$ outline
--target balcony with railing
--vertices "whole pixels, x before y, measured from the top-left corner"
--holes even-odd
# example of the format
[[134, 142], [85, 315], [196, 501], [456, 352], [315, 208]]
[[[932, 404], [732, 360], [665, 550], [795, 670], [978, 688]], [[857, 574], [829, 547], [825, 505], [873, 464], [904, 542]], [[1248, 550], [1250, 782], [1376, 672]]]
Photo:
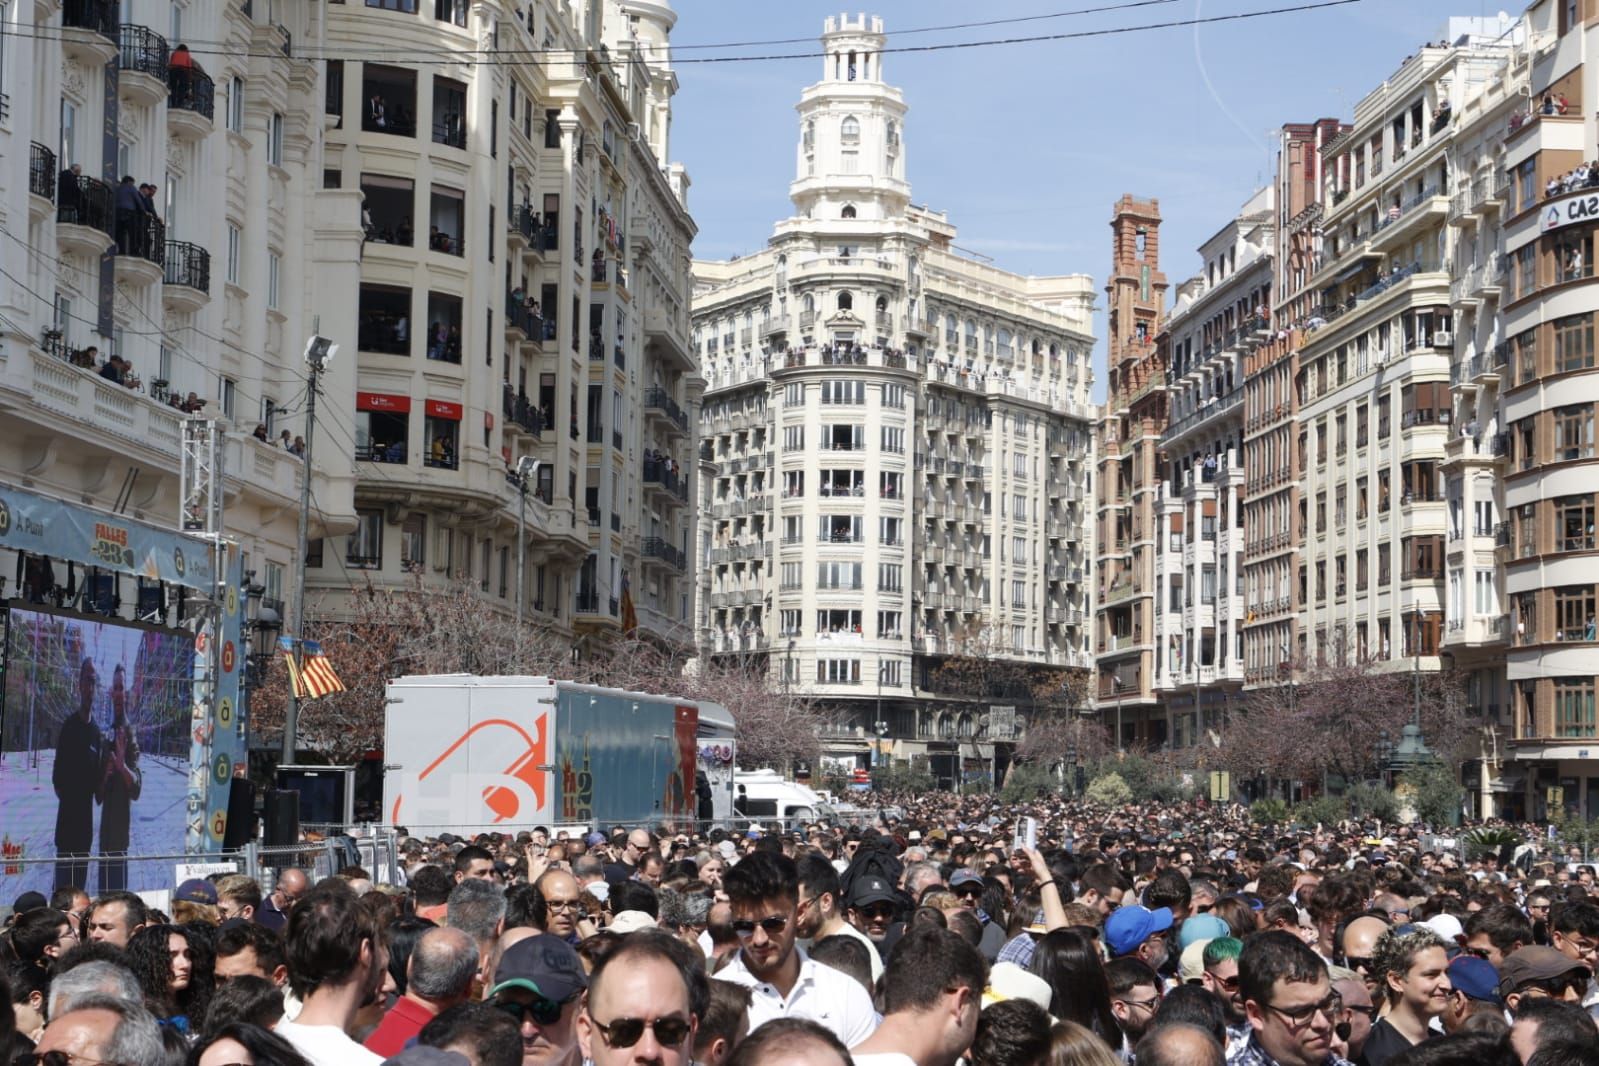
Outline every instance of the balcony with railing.
[[163, 281], [163, 299], [181, 310], [194, 310], [208, 302], [210, 290], [210, 254], [205, 248], [187, 241], [168, 240], [165, 247]]
[[170, 129], [182, 138], [198, 139], [210, 134], [214, 120], [215, 88], [211, 77], [196, 67], [169, 67], [167, 78], [168, 84], [168, 124]]
[[125, 24], [120, 27], [118, 61], [119, 74], [118, 89], [121, 94], [146, 106], [157, 105], [168, 92], [169, 47], [165, 38], [144, 26]]
[[69, 56], [89, 64], [105, 64], [117, 55], [121, 22], [118, 0], [63, 0], [61, 6], [62, 46]]
[[684, 554], [670, 542], [660, 537], [648, 537], [643, 540], [640, 551], [643, 558], [659, 560], [675, 570], [681, 571], [685, 569], [686, 561]]
[[55, 201], [58, 177], [55, 153], [47, 147], [33, 141], [30, 145], [29, 170], [29, 191], [31, 195], [53, 205]]
[[690, 429], [688, 415], [664, 388], [652, 387], [645, 391], [644, 400], [645, 415], [658, 414], [684, 434]]
[[152, 283], [163, 278], [166, 248], [165, 225], [154, 213], [133, 212], [130, 217], [119, 217], [116, 222], [117, 266], [118, 276], [133, 283]]
[[647, 491], [654, 488], [669, 494], [682, 502], [686, 502], [688, 498], [688, 481], [686, 476], [679, 473], [663, 459], [645, 458], [643, 465], [643, 482]]
[[114, 193], [109, 185], [86, 175], [66, 173], [61, 176], [57, 206], [58, 238], [61, 243], [81, 253], [98, 256], [104, 252], [115, 231]]

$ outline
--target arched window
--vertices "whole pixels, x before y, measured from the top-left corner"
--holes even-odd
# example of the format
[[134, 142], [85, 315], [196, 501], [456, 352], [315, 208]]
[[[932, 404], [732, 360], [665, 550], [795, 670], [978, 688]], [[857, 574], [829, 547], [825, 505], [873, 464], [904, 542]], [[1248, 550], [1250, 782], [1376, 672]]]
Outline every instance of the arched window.
[[837, 304], [837, 309], [841, 311], [852, 310], [853, 304], [852, 292], [845, 290], [838, 293]]
[[842, 121], [840, 129], [841, 143], [848, 145], [855, 145], [860, 143], [860, 122], [852, 115], [845, 117]]
[[802, 303], [802, 310], [806, 312], [815, 312], [815, 300], [812, 294], [808, 293], [804, 295]]
[[841, 218], [846, 219], [855, 219], [857, 216], [857, 211], [854, 205], [845, 205], [841, 211]]
[[888, 298], [884, 295], [879, 295], [876, 300], [875, 305], [877, 311], [884, 312], [888, 309]]
[[891, 119], [887, 121], [886, 130], [886, 141], [887, 149], [890, 154], [897, 152], [899, 145], [899, 132], [896, 120]]
[[815, 132], [815, 120], [808, 120], [805, 125], [803, 139], [803, 148], [808, 152], [814, 150]]

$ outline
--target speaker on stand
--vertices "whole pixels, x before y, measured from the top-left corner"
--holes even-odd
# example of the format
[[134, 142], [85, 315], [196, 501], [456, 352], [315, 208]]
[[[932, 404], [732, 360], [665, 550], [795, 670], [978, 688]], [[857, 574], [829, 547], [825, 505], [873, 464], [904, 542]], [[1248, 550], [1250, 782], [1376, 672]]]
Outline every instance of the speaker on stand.
[[231, 780], [226, 827], [223, 844], [224, 850], [231, 852], [241, 850], [256, 837], [256, 819], [254, 809], [254, 787], [252, 782], [246, 778], [235, 777]]

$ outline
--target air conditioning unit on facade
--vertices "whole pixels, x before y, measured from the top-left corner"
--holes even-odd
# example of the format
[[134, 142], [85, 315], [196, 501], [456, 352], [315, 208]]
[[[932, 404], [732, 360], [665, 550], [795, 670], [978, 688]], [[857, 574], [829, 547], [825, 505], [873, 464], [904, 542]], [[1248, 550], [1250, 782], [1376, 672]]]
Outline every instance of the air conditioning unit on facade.
[[1453, 336], [1452, 331], [1443, 330], [1445, 331], [1436, 331], [1433, 335], [1433, 346], [1436, 348], [1453, 348]]

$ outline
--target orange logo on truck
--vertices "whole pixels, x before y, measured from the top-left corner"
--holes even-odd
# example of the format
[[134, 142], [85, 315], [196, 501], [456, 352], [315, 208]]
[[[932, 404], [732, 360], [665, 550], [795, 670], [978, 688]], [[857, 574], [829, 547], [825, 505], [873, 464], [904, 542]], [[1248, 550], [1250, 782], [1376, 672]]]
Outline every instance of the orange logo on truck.
[[[523, 726], [516, 722], [501, 718], [487, 719], [474, 724], [459, 736], [416, 776], [419, 785], [467, 744], [475, 734], [490, 727], [501, 726], [511, 730], [527, 746], [503, 771], [503, 775], [522, 781], [531, 789], [541, 809], [546, 803], [546, 776], [541, 767], [547, 764], [548, 756], [547, 715], [540, 715], [537, 722], [537, 737], [531, 736]], [[502, 786], [491, 786], [483, 790], [484, 805], [493, 813], [495, 823], [512, 819], [519, 813], [520, 803], [515, 791]], [[391, 822], [398, 823], [404, 796], [396, 796], [391, 815]]]

